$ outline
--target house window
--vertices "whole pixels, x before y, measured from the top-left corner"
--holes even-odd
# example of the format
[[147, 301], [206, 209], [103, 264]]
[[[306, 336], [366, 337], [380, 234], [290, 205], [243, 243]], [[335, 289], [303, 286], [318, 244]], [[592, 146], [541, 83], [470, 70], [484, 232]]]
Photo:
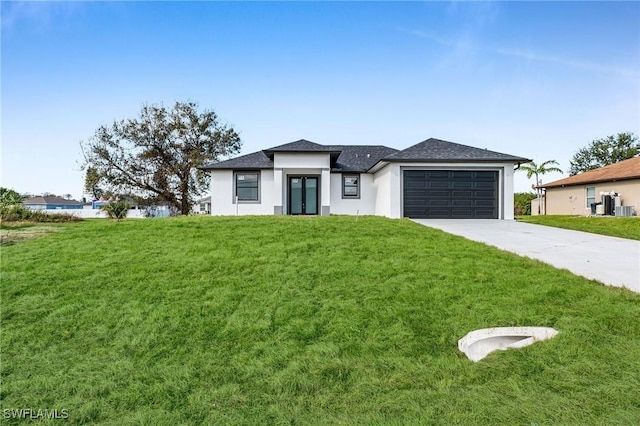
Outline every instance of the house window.
[[342, 198], [360, 198], [360, 176], [356, 174], [357, 175], [349, 175], [345, 174], [343, 177], [342, 194]]
[[589, 208], [591, 207], [591, 204], [596, 202], [595, 197], [595, 187], [586, 187], [586, 207]]
[[253, 172], [234, 172], [235, 199], [239, 202], [259, 202], [259, 195], [260, 172], [251, 171]]

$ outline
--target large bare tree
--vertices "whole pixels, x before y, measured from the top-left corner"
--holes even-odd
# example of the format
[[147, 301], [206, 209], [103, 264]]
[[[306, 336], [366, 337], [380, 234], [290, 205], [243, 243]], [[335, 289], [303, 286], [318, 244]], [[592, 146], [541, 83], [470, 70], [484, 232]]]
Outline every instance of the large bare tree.
[[221, 123], [213, 111], [198, 112], [198, 105], [193, 102], [176, 102], [172, 109], [168, 109], [161, 105], [143, 105], [138, 118], [115, 121], [109, 126], [100, 126], [89, 140], [81, 143], [84, 158], [83, 168], [91, 171], [94, 176], [92, 182], [95, 186], [99, 184], [109, 191], [118, 194], [131, 194], [168, 202], [183, 214], [188, 214], [195, 198], [207, 189], [210, 175], [197, 168], [207, 162], [216, 161], [225, 156], [239, 152], [241, 144], [239, 135], [233, 128]]

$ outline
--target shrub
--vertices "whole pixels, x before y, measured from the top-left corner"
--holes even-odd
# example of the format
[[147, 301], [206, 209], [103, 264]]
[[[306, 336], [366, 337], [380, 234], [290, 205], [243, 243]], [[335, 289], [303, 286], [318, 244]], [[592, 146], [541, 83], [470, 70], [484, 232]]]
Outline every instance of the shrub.
[[109, 218], [114, 219], [120, 220], [126, 218], [128, 210], [130, 209], [130, 205], [124, 201], [113, 201], [101, 207], [107, 214]]
[[60, 213], [51, 214], [44, 211], [30, 209], [22, 204], [23, 197], [15, 191], [7, 188], [0, 188], [0, 220], [8, 222], [68, 222], [81, 221], [82, 219], [72, 214]]
[[2, 221], [11, 222], [28, 222], [51, 223], [70, 222], [81, 221], [82, 219], [72, 214], [62, 213], [49, 213], [39, 210], [32, 210], [20, 204], [21, 205], [5, 206], [0, 206], [0, 217]]
[[[82, 221], [83, 219], [71, 213], [49, 213], [42, 211], [31, 211], [31, 215], [29, 221], [34, 222], [51, 223], [74, 222]], [[24, 209], [29, 210], [28, 207]]]
[[514, 193], [514, 214], [518, 216], [519, 215], [531, 215], [531, 201], [535, 199], [538, 196], [534, 193], [525, 193]]
[[27, 218], [30, 216], [31, 212], [29, 209], [20, 204], [8, 204], [2, 203], [0, 206], [0, 216], [3, 221], [13, 222], [14, 221], [21, 221], [28, 220]]
[[13, 190], [5, 188], [0, 188], [0, 217], [4, 220], [8, 220], [7, 218], [22, 214], [19, 210], [24, 209], [22, 202], [23, 197], [20, 194]]

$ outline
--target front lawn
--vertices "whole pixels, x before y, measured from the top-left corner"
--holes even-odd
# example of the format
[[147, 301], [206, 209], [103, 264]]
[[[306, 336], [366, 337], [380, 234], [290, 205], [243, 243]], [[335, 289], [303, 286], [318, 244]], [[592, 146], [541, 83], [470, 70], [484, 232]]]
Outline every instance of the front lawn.
[[[373, 217], [189, 217], [116, 222], [101, 220], [59, 225], [56, 233], [2, 247], [1, 339], [2, 409], [66, 409], [72, 424], [516, 424], [637, 424], [640, 419], [640, 296], [623, 289], [607, 287], [541, 263], [410, 222]], [[477, 328], [512, 325], [552, 326], [561, 332], [556, 338], [525, 348], [492, 354], [475, 364], [457, 350], [457, 339]], [[4, 418], [6, 424], [25, 423]]]
[[536, 216], [518, 216], [517, 220], [524, 222], [580, 231], [629, 239], [640, 240], [640, 217], [635, 216], [629, 217], [597, 216], [588, 217], [582, 216], [542, 215]]

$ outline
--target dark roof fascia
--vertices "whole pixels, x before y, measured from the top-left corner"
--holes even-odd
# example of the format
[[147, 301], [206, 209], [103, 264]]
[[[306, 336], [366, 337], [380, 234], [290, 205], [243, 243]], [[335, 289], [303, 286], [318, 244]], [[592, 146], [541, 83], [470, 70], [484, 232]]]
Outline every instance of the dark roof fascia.
[[331, 168], [330, 173], [343, 173], [350, 174], [363, 173], [367, 173], [367, 170], [363, 169], [345, 169], [335, 168]]
[[515, 157], [511, 159], [404, 159], [384, 158], [380, 160], [390, 163], [453, 163], [451, 162], [460, 163], [500, 163], [521, 164], [526, 163], [532, 161], [525, 158], [517, 159], [519, 157]]
[[538, 186], [541, 188], [559, 188], [577, 186], [582, 186], [599, 183], [615, 182], [633, 180], [640, 180], [640, 176], [630, 176], [628, 177], [623, 177], [611, 179], [612, 178], [606, 179], [595, 179], [581, 182], [564, 184], [550, 185], [543, 185]]
[[[524, 164], [532, 162], [534, 160], [527, 158], [522, 158], [518, 161], [514, 161], [514, 163], [518, 165], [519, 168], [521, 164]], [[515, 157], [518, 158], [520, 157]]]
[[426, 158], [422, 159], [404, 159], [388, 158], [384, 158], [379, 161], [384, 161], [390, 163], [495, 163], [514, 164], [518, 166], [529, 162], [532, 160], [524, 159], [518, 159], [514, 158], [504, 159], [485, 159], [487, 158], [479, 159], [430, 159]]
[[270, 153], [317, 153], [321, 154], [332, 153], [340, 153], [343, 151], [341, 150], [337, 150], [333, 148], [326, 148], [328, 149], [318, 150], [280, 150], [266, 149], [261, 151], [265, 153], [265, 154]]
[[228, 167], [222, 166], [224, 167], [217, 167], [203, 168], [204, 166], [199, 169], [206, 171], [221, 170], [236, 170], [240, 171], [259, 170], [271, 170], [275, 167], [271, 166], [251, 166], [245, 167], [247, 166]]
[[532, 161], [521, 157], [520, 161], [516, 161], [514, 157], [514, 159], [443, 159], [405, 159], [383, 158], [367, 170], [367, 173], [374, 173], [391, 163], [492, 163], [523, 164]]
[[246, 167], [242, 166], [238, 166], [234, 167], [229, 167], [224, 169], [231, 170], [271, 170], [275, 168], [272, 166], [250, 166]]

